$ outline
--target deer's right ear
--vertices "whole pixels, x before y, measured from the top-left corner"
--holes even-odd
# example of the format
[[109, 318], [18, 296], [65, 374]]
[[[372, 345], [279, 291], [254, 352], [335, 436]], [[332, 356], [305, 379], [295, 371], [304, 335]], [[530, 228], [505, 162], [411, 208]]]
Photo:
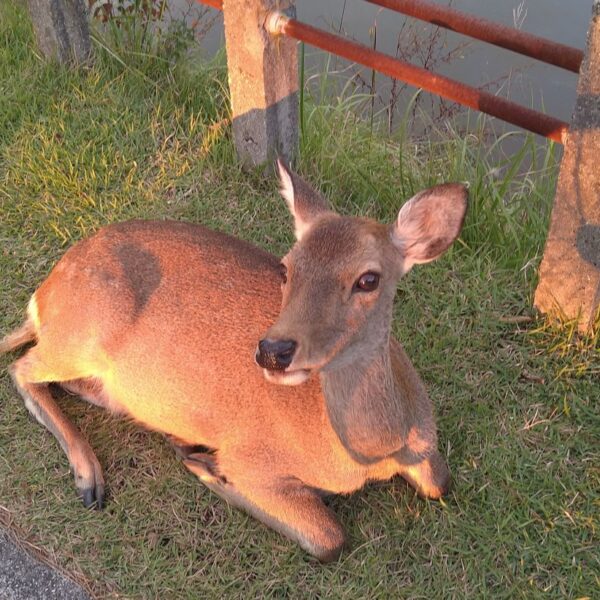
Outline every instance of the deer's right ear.
[[300, 177], [291, 171], [283, 159], [277, 158], [277, 165], [281, 186], [280, 191], [294, 219], [295, 225], [295, 234], [299, 241], [308, 230], [316, 219], [324, 213], [331, 212], [325, 199]]

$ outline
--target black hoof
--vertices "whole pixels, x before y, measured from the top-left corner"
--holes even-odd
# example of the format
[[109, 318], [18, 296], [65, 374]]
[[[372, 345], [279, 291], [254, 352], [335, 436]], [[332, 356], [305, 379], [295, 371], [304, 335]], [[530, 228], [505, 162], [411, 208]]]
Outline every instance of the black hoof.
[[89, 509], [93, 509], [100, 510], [104, 508], [105, 497], [104, 488], [102, 485], [97, 485], [96, 487], [92, 487], [84, 489], [81, 494], [81, 498], [84, 506]]

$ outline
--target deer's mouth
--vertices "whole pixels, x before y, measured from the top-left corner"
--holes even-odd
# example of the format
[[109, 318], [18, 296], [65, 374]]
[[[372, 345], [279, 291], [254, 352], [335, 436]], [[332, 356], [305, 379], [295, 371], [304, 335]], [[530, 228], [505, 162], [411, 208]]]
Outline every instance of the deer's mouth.
[[263, 368], [263, 373], [266, 380], [273, 384], [294, 386], [303, 383], [309, 379], [310, 375], [310, 370], [306, 369], [286, 370], [274, 370]]

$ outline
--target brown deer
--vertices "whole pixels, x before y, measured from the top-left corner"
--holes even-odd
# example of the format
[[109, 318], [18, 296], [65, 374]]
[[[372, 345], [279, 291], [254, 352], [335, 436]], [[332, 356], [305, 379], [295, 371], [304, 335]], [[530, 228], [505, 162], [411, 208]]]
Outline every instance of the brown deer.
[[282, 194], [294, 218], [297, 242], [283, 260], [236, 238], [192, 224], [164, 221], [133, 221], [109, 226], [71, 248], [29, 300], [27, 322], [0, 342], [0, 353], [35, 342], [9, 369], [28, 410], [53, 433], [68, 456], [84, 506], [102, 508], [105, 493], [102, 469], [89, 443], [61, 411], [50, 393], [50, 382], [114, 413], [127, 415], [148, 428], [166, 434], [183, 457], [185, 466], [221, 497], [299, 543], [301, 547], [324, 562], [338, 558], [344, 544], [344, 532], [334, 513], [322, 502], [325, 495], [350, 493], [371, 480], [385, 480], [399, 473], [424, 497], [437, 498], [446, 493], [450, 475], [438, 448], [432, 405], [421, 381], [400, 344], [389, 335], [397, 281], [415, 264], [438, 258], [459, 235], [467, 205], [467, 190], [460, 184], [441, 185], [417, 194], [401, 208], [396, 222], [390, 227], [365, 218], [342, 217], [331, 210], [321, 195], [279, 161]]

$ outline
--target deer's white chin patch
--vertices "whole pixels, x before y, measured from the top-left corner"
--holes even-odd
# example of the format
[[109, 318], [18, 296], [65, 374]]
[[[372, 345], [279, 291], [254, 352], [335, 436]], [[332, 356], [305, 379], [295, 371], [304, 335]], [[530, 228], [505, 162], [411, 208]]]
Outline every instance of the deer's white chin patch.
[[263, 369], [264, 378], [271, 383], [279, 385], [286, 385], [293, 386], [301, 384], [308, 380], [310, 376], [310, 371], [302, 369], [290, 371], [276, 371], [267, 369]]

